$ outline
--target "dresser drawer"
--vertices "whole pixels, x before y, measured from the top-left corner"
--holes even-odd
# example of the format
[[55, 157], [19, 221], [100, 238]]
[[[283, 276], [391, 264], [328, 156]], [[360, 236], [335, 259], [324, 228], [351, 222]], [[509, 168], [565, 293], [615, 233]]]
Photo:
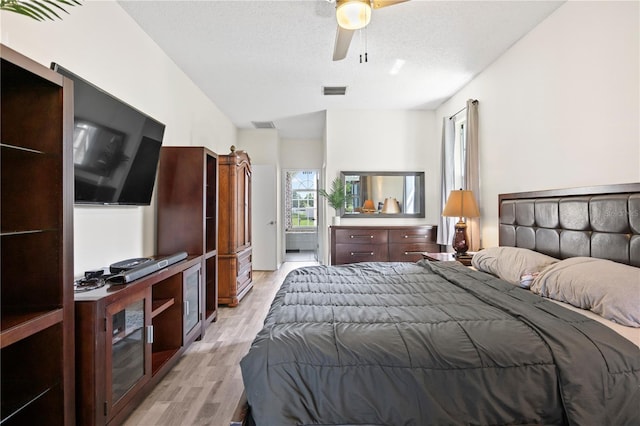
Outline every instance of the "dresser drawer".
[[389, 243], [435, 243], [436, 239], [436, 233], [434, 229], [429, 227], [413, 227], [415, 228], [397, 229], [389, 229]]
[[240, 295], [247, 286], [252, 283], [252, 247], [238, 253], [237, 262], [237, 279], [236, 277], [237, 294]]
[[388, 261], [388, 248], [387, 244], [372, 244], [368, 245], [358, 244], [336, 244], [336, 253], [334, 265], [360, 262]]
[[418, 242], [414, 243], [405, 243], [389, 244], [389, 261], [411, 262], [415, 262], [423, 258], [423, 253], [433, 250], [438, 251], [438, 248], [437, 244], [422, 242]]
[[238, 294], [242, 293], [246, 286], [247, 287], [252, 281], [252, 270], [253, 269], [249, 268], [247, 269], [241, 270], [238, 276], [237, 277], [236, 283], [237, 287], [237, 292]]
[[251, 269], [252, 259], [252, 250], [253, 249], [249, 248], [242, 251], [237, 254], [237, 266], [238, 274], [247, 269]]
[[335, 231], [335, 244], [387, 244], [388, 237], [388, 233], [386, 229], [339, 229]]

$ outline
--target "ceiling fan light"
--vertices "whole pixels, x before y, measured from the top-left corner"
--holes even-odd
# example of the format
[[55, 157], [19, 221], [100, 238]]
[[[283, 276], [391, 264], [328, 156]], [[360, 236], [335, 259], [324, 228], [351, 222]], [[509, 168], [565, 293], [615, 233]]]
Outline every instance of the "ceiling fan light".
[[371, 6], [369, 0], [346, 0], [344, 1], [339, 1], [336, 12], [337, 21], [339, 26], [345, 29], [351, 30], [355, 30], [363, 28], [369, 24], [371, 17]]

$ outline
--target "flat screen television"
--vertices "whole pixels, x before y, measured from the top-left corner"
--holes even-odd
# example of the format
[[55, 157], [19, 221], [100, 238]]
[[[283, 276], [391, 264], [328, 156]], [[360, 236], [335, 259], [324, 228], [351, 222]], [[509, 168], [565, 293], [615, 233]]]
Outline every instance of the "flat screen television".
[[126, 205], [150, 205], [164, 133], [165, 125], [111, 95], [56, 63], [52, 63], [50, 68], [74, 81], [74, 123], [73, 146], [75, 204]]

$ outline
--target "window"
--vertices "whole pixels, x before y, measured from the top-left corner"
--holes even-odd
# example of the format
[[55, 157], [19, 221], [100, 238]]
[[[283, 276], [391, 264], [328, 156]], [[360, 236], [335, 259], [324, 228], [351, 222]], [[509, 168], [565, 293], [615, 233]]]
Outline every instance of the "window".
[[308, 170], [286, 171], [286, 188], [285, 192], [286, 214], [286, 231], [306, 231], [317, 228], [317, 183], [318, 179], [317, 172]]
[[459, 120], [456, 120], [455, 125], [454, 158], [454, 189], [466, 189], [465, 178], [466, 139], [465, 129], [466, 121], [466, 117]]

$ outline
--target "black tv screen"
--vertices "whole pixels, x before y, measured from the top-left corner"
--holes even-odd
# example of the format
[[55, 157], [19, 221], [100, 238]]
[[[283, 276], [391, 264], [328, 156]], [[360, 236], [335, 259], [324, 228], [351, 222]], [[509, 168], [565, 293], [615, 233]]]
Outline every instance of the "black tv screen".
[[74, 123], [73, 148], [75, 199], [76, 204], [129, 205], [150, 205], [165, 127], [163, 124], [116, 98], [56, 63], [52, 63], [51, 68], [74, 81]]

